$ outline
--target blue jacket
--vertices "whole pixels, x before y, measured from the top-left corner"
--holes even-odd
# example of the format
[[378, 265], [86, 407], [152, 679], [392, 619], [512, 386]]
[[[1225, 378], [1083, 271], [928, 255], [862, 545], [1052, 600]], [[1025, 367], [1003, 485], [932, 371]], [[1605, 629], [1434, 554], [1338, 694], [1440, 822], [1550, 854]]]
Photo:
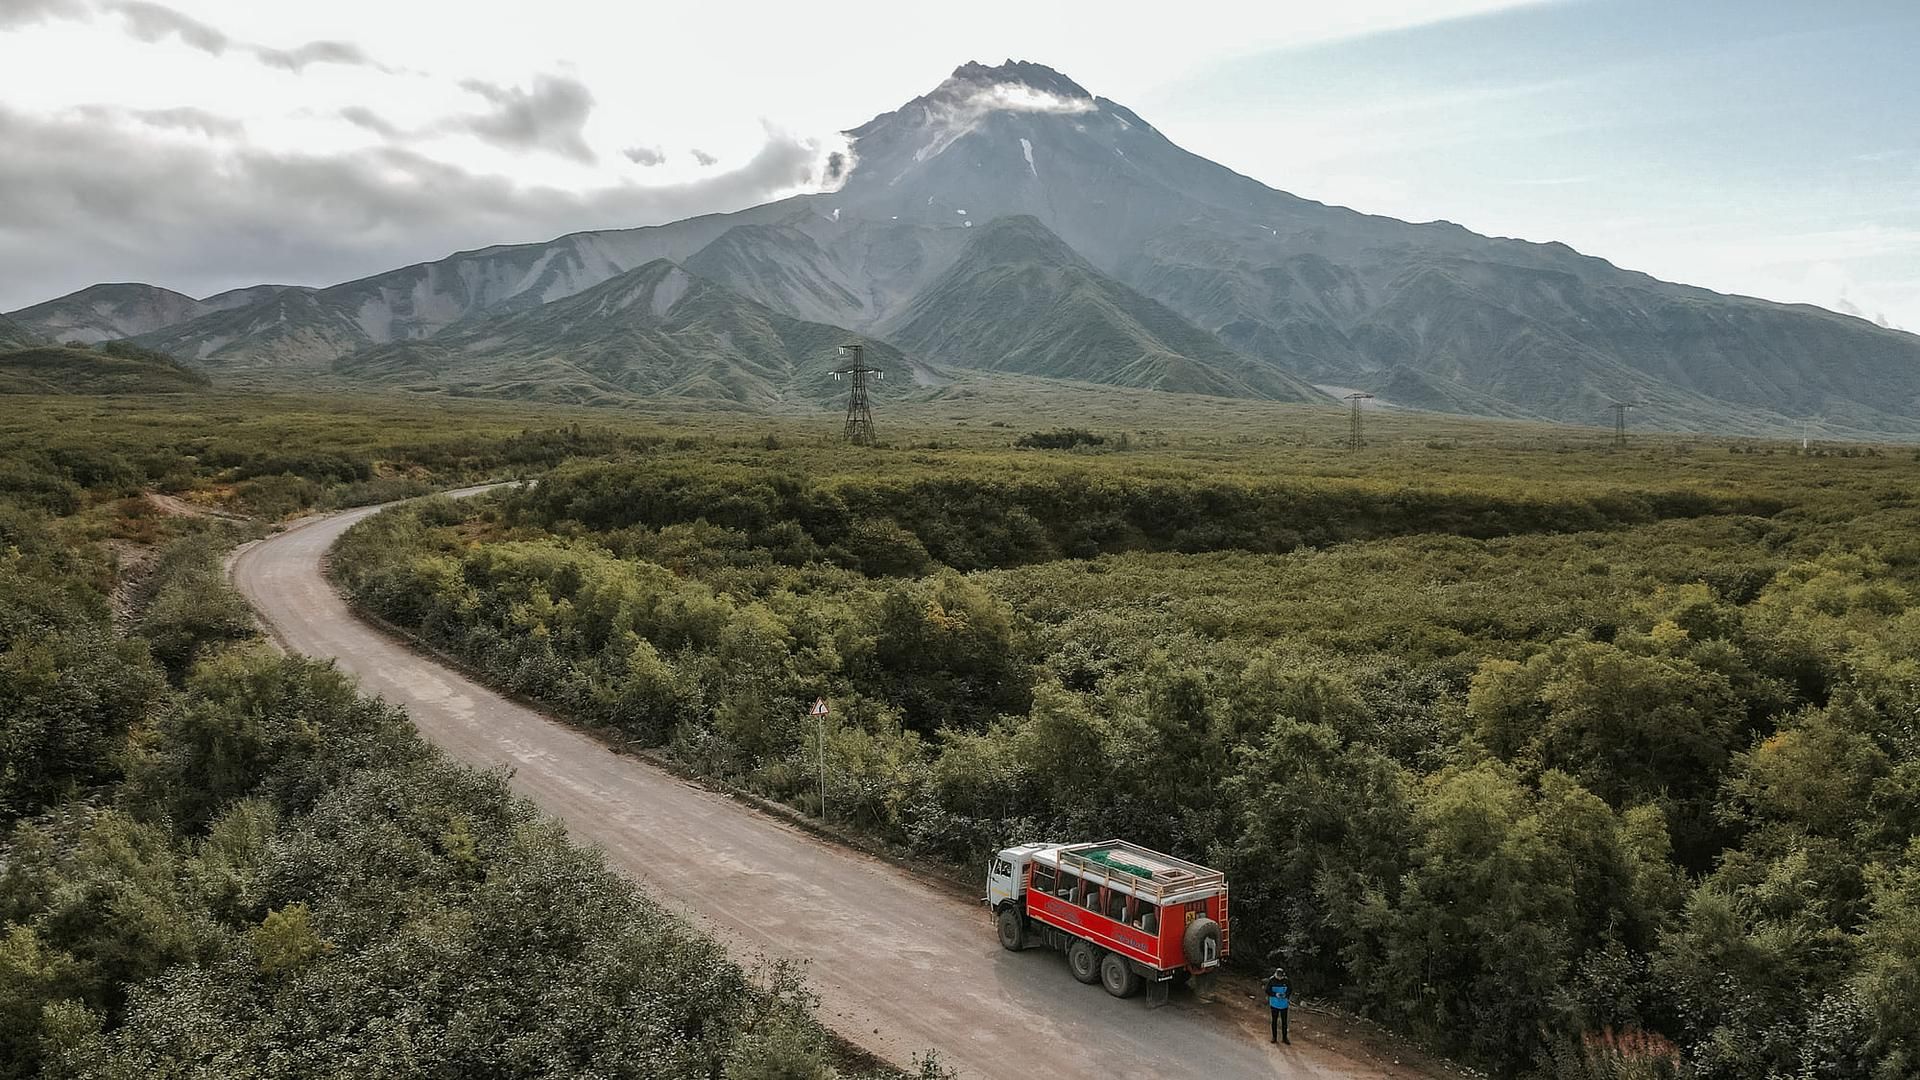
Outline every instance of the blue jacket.
[[1286, 983], [1270, 982], [1267, 987], [1270, 1007], [1276, 1009], [1287, 1009], [1289, 1005], [1289, 988]]

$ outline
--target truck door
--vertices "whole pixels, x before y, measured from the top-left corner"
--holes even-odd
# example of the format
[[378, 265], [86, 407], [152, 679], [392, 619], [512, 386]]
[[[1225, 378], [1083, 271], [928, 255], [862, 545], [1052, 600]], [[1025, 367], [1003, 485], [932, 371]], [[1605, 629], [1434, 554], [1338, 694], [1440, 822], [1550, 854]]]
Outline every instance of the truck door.
[[997, 910], [1003, 902], [1017, 899], [1021, 892], [1017, 869], [1014, 863], [1002, 854], [991, 859], [988, 868], [986, 906]]

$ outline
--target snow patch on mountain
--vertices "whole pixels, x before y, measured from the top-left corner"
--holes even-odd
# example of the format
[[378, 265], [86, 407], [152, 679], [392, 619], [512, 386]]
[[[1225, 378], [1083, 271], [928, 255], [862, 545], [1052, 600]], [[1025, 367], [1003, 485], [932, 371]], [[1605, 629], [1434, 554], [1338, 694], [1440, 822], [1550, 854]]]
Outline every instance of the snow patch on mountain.
[[1019, 141], [1026, 161], [1033, 176], [1038, 179], [1037, 167], [1035, 163], [1031, 141], [1025, 137], [1021, 137]]

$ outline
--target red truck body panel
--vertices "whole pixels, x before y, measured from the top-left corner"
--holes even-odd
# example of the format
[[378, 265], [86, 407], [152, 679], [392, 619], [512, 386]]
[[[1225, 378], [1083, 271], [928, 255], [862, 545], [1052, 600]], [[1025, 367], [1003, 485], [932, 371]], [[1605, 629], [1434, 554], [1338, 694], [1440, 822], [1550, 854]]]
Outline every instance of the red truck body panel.
[[[1027, 917], [1122, 955], [1155, 971], [1203, 970], [1203, 958], [1185, 956], [1183, 940], [1190, 922], [1205, 916], [1220, 926], [1218, 960], [1226, 956], [1229, 937], [1228, 891], [1224, 875], [1123, 842], [1111, 841], [1098, 845], [1074, 845], [1038, 854], [1028, 866], [1022, 883]], [[1077, 900], [1034, 882], [1036, 872], [1053, 876], [1055, 887], [1072, 880], [1080, 895]], [[1136, 912], [1152, 909], [1156, 926], [1151, 930], [1108, 912]], [[1113, 857], [1097, 863], [1081, 856], [1088, 851]]]

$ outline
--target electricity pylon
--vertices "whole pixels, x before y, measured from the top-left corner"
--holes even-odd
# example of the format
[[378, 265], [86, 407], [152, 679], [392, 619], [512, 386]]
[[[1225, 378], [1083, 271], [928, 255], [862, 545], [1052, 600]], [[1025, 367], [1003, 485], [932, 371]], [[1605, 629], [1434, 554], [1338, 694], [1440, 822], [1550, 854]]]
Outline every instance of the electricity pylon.
[[850, 354], [850, 366], [831, 372], [836, 381], [844, 378], [850, 380], [850, 390], [845, 427], [845, 440], [853, 445], [873, 446], [875, 440], [873, 424], [869, 403], [867, 387], [868, 375], [877, 381], [884, 378], [884, 371], [864, 365], [862, 344], [848, 344], [840, 346], [841, 350]]
[[1613, 442], [1614, 448], [1624, 448], [1626, 444], [1626, 423], [1625, 414], [1627, 409], [1636, 407], [1635, 403], [1615, 402], [1609, 406], [1614, 413], [1615, 425], [1615, 433]]
[[1344, 396], [1351, 403], [1350, 420], [1350, 430], [1348, 444], [1349, 450], [1358, 451], [1364, 444], [1363, 433], [1362, 402], [1375, 398], [1371, 393], [1355, 392]]

